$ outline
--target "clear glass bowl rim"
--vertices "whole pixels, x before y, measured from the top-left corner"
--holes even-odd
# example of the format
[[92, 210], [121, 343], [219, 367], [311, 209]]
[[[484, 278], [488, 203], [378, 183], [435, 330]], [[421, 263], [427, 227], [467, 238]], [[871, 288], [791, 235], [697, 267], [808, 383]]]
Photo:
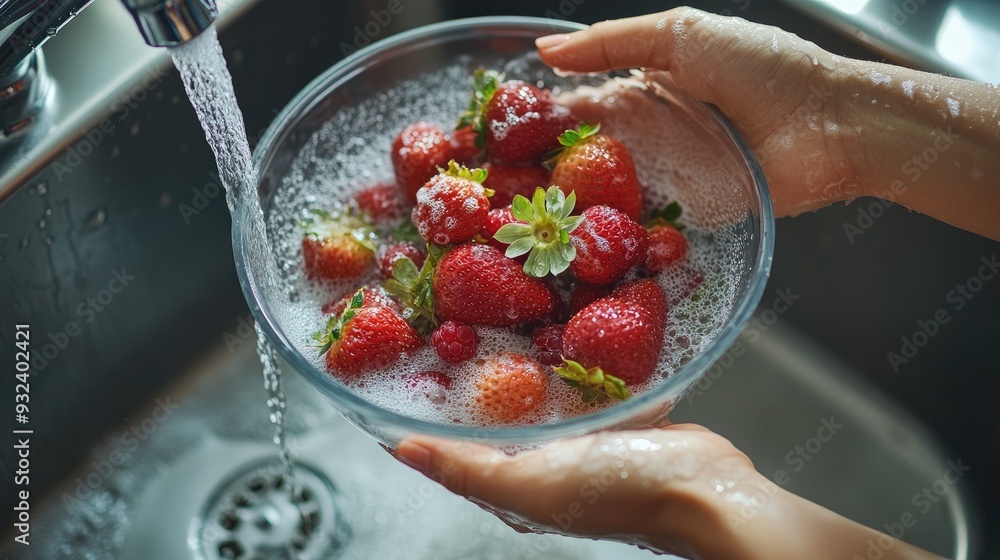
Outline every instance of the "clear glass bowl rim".
[[[726, 117], [713, 106], [706, 105], [736, 148], [758, 191], [759, 236], [753, 249], [757, 252], [750, 268], [750, 282], [731, 316], [714, 341], [667, 381], [648, 391], [601, 411], [552, 423], [505, 428], [488, 428], [439, 424], [413, 418], [379, 407], [364, 399], [316, 368], [297, 352], [261, 301], [257, 283], [249, 273], [246, 236], [252, 234], [248, 225], [248, 205], [237, 203], [233, 221], [234, 254], [241, 287], [255, 320], [276, 350], [288, 363], [335, 403], [336, 407], [350, 418], [407, 433], [417, 433], [446, 438], [479, 441], [495, 445], [521, 445], [553, 440], [596, 431], [627, 423], [632, 418], [662, 406], [666, 395], [675, 392], [678, 385], [686, 388], [674, 397], [679, 398], [694, 385], [687, 380], [702, 375], [730, 347], [755, 309], [762, 295], [769, 274], [774, 242], [774, 217], [770, 198], [762, 171], [752, 151]], [[513, 16], [490, 16], [446, 21], [409, 30], [376, 42], [348, 56], [316, 77], [289, 102], [270, 125], [254, 150], [253, 163], [257, 178], [270, 153], [334, 84], [364, 69], [367, 61], [386, 50], [471, 28], [517, 28], [524, 31], [537, 31], [540, 35], [584, 29], [585, 25], [556, 19]], [[259, 189], [258, 184], [243, 186]], [[701, 103], [690, 97], [691, 103]]]

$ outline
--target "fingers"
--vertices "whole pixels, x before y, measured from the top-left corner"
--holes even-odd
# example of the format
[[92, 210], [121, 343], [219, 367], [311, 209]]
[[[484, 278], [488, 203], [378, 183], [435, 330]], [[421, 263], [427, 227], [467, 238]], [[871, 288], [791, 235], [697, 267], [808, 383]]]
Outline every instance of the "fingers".
[[414, 436], [401, 442], [398, 446], [394, 455], [397, 459], [438, 482], [454, 493], [469, 498], [475, 498], [502, 508], [511, 507], [517, 503], [517, 497], [521, 492], [524, 485], [519, 482], [518, 469], [506, 468], [513, 460], [495, 449], [486, 445], [421, 436]]
[[670, 70], [675, 47], [685, 36], [687, 28], [706, 16], [705, 12], [689, 8], [677, 8], [664, 12], [623, 19], [600, 22], [586, 29], [567, 35], [558, 35], [540, 38], [536, 43], [542, 59], [550, 66], [568, 71], [583, 72], [597, 72], [638, 67]]

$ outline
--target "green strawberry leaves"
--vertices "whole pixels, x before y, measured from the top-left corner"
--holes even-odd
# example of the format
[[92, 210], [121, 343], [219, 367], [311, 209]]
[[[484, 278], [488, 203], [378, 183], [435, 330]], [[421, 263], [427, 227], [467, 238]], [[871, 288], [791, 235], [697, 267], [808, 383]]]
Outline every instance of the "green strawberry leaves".
[[509, 259], [529, 254], [522, 270], [528, 275], [541, 278], [551, 274], [555, 276], [565, 271], [576, 256], [576, 251], [570, 240], [569, 234], [579, 226], [584, 217], [571, 215], [576, 202], [575, 192], [567, 196], [555, 185], [546, 190], [537, 187], [530, 201], [522, 195], [514, 196], [511, 207], [511, 213], [517, 219], [528, 223], [507, 223], [493, 235], [497, 241], [508, 245], [505, 254]]
[[565, 147], [572, 147], [580, 143], [584, 140], [597, 134], [600, 130], [602, 124], [590, 125], [582, 121], [577, 130], [568, 130], [558, 137], [560, 144]]
[[364, 288], [360, 288], [353, 296], [351, 300], [342, 313], [338, 316], [334, 316], [329, 318], [323, 330], [314, 334], [312, 338], [315, 343], [320, 355], [327, 353], [335, 342], [340, 340], [349, 321], [355, 317], [358, 309], [362, 307], [364, 303]]
[[[486, 169], [478, 168], [470, 169], [458, 163], [453, 159], [450, 160], [446, 169], [440, 169], [440, 172], [448, 176], [469, 180], [482, 184], [487, 177], [488, 173]], [[486, 189], [486, 196], [491, 196], [496, 193], [490, 189]]]
[[582, 390], [582, 397], [585, 402], [599, 402], [607, 397], [619, 400], [624, 400], [630, 396], [625, 384], [620, 378], [604, 373], [600, 367], [586, 368], [581, 364], [568, 359], [564, 359], [564, 365], [553, 370], [558, 374], [569, 384]]
[[648, 230], [659, 225], [669, 225], [680, 231], [685, 227], [679, 221], [683, 211], [681, 206], [677, 201], [673, 201], [663, 208], [655, 209], [650, 213], [650, 219], [646, 226]]
[[433, 277], [438, 263], [445, 252], [444, 248], [434, 245], [427, 245], [428, 255], [423, 265], [419, 270], [411, 259], [403, 257], [396, 260], [392, 269], [393, 278], [386, 280], [383, 285], [384, 289], [398, 300], [402, 306], [401, 316], [423, 335], [428, 334], [436, 328], [438, 323], [434, 313]]
[[497, 89], [498, 85], [504, 81], [504, 74], [490, 70], [480, 69], [473, 74], [473, 95], [469, 107], [460, 117], [456, 129], [471, 127], [475, 133], [475, 145], [481, 149], [485, 148], [486, 136], [486, 110]]

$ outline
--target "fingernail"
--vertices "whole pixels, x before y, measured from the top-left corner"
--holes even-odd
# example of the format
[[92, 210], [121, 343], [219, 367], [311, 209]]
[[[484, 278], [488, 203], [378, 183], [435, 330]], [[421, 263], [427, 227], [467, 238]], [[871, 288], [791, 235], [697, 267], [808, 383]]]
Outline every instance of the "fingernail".
[[569, 40], [570, 36], [567, 34], [555, 34], [551, 35], [545, 36], [536, 39], [535, 44], [538, 49], [548, 49], [564, 43]]
[[395, 457], [404, 464], [424, 474], [428, 474], [431, 466], [431, 454], [430, 450], [420, 445], [405, 441], [400, 444], [395, 453]]

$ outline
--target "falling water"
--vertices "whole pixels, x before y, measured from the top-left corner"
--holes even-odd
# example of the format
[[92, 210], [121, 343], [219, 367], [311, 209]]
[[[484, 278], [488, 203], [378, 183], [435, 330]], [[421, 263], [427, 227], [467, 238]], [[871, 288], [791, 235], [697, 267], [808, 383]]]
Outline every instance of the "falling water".
[[[231, 77], [214, 28], [209, 28], [196, 38], [181, 46], [171, 49], [171, 56], [181, 75], [187, 95], [196, 112], [216, 160], [220, 176], [226, 191], [226, 200], [231, 213], [240, 205], [246, 205], [251, 211], [254, 240], [268, 243], [260, 203], [255, 189], [256, 181], [243, 118], [236, 99]], [[279, 456], [283, 465], [285, 481], [295, 496], [298, 492], [293, 473], [294, 464], [285, 435], [286, 398], [282, 388], [281, 372], [275, 351], [258, 326], [257, 331], [257, 349], [263, 369], [265, 387], [268, 394], [267, 404], [274, 427], [274, 441], [279, 447]], [[274, 255], [268, 246], [257, 254]]]

